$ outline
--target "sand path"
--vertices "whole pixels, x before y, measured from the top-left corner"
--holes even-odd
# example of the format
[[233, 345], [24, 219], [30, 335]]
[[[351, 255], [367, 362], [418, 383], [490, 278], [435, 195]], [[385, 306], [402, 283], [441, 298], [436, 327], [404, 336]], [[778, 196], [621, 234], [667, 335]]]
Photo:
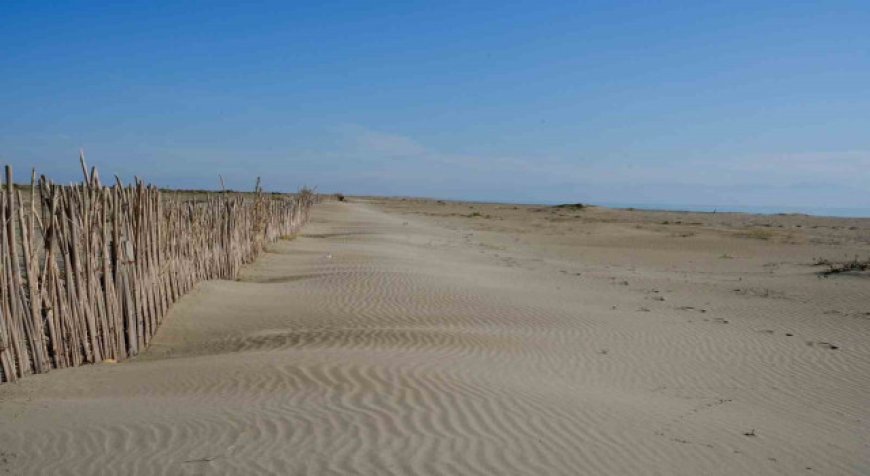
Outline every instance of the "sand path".
[[[715, 298], [686, 291], [652, 271], [640, 277], [672, 295], [642, 301], [648, 313], [634, 302], [652, 294], [627, 296], [628, 286], [578, 277], [520, 247], [513, 257], [496, 256], [469, 241], [464, 230], [442, 228], [423, 218], [407, 218], [364, 203], [326, 203], [318, 206], [302, 237], [275, 245], [236, 281], [207, 281], [175, 305], [148, 352], [128, 362], [57, 371], [0, 387], [0, 474], [688, 474], [858, 474], [870, 472], [870, 357], [867, 319], [847, 318], [819, 323], [798, 304], [758, 298], [749, 304], [716, 306]], [[837, 350], [805, 342], [838, 341]], [[525, 259], [535, 266], [512, 266]]]

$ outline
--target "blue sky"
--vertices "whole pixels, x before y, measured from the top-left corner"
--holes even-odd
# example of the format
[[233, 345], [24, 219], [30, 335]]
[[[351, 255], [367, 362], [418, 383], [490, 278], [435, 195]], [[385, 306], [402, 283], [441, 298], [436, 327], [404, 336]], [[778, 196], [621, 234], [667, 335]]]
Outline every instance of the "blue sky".
[[258, 2], [152, 2], [0, 2], [0, 162], [12, 163], [21, 174], [33, 167], [61, 181], [78, 179], [77, 152], [80, 146], [104, 174], [137, 175], [164, 186], [212, 188], [220, 172], [235, 188], [249, 188], [260, 174], [270, 190], [294, 189], [303, 184], [345, 193], [414, 195], [485, 200], [870, 209], [870, 2]]

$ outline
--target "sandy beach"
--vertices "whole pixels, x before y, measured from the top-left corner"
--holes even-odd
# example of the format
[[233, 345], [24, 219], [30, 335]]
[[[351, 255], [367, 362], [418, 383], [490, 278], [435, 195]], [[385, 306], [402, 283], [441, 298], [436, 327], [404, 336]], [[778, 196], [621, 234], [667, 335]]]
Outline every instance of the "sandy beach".
[[174, 305], [148, 350], [130, 361], [53, 371], [0, 386], [0, 474], [524, 474], [735, 474], [867, 474], [870, 470], [870, 277], [857, 272], [820, 277], [816, 261], [870, 256], [870, 219], [663, 212], [368, 198], [318, 204], [300, 236], [274, 244], [235, 281], [207, 281]]

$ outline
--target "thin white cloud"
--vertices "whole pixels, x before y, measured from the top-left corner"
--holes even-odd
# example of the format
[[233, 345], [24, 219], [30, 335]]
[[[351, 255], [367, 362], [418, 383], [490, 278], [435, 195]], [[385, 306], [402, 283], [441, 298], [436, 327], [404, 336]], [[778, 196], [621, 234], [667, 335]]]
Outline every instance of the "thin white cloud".
[[427, 154], [427, 149], [415, 141], [402, 135], [387, 133], [356, 125], [350, 125], [343, 128], [345, 134], [350, 138], [354, 145], [360, 152], [374, 154], [387, 158], [418, 157]]

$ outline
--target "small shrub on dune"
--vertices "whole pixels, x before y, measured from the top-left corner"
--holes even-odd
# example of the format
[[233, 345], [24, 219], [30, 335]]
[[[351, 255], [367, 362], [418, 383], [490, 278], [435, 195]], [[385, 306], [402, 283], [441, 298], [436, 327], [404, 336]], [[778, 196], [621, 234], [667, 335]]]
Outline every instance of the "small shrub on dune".
[[817, 260], [815, 264], [827, 266], [827, 269], [818, 273], [822, 276], [827, 277], [834, 274], [849, 273], [858, 273], [870, 271], [870, 257], [862, 260], [856, 256], [853, 260], [838, 262], [832, 262], [828, 260], [822, 259]]

